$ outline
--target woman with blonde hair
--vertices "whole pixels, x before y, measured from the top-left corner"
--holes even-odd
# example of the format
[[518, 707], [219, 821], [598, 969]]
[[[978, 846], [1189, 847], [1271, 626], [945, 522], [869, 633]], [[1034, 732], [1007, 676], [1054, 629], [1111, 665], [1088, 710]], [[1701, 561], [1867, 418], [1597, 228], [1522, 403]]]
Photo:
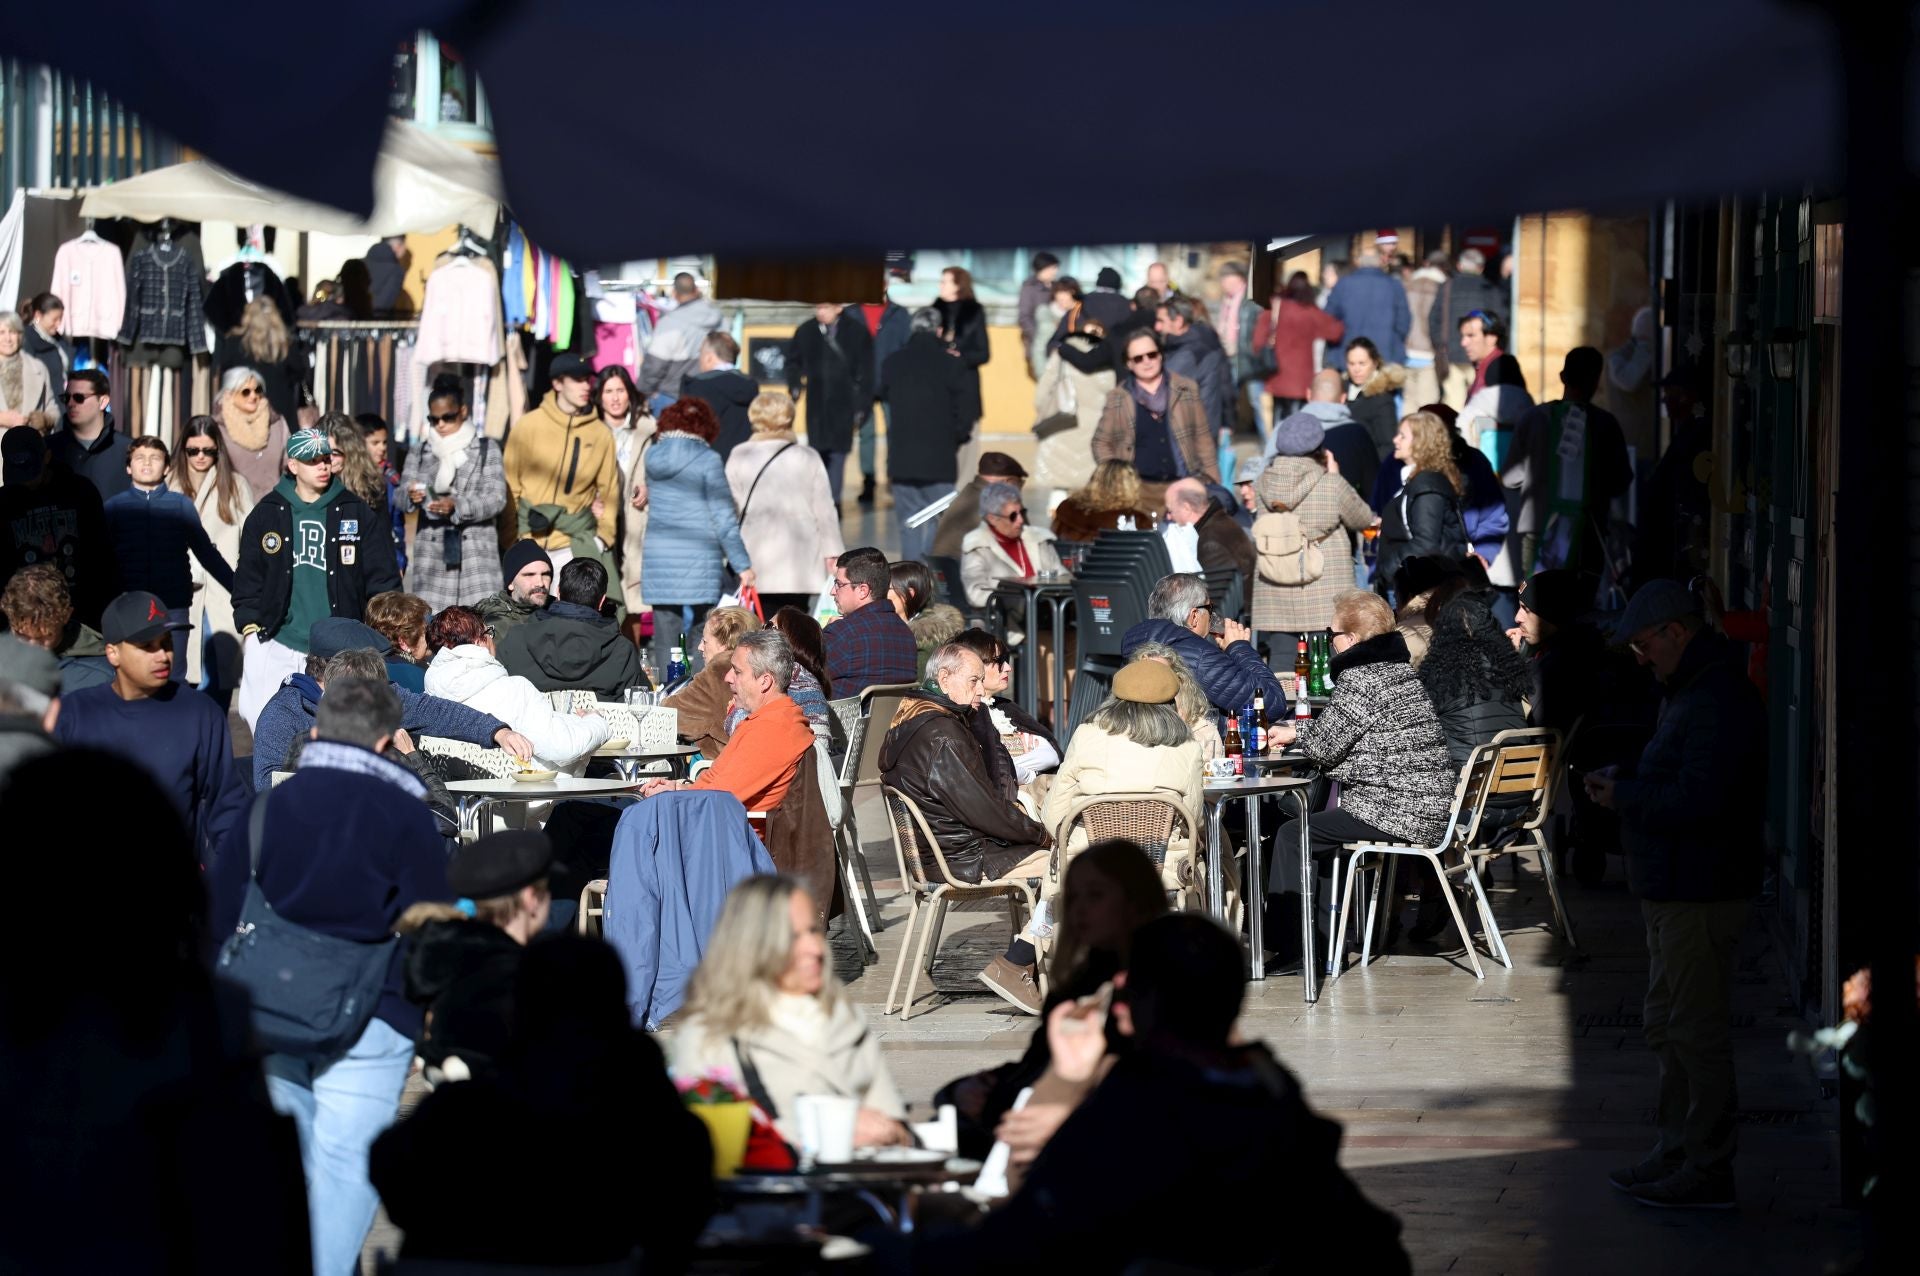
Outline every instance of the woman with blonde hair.
[[252, 368], [261, 379], [268, 403], [274, 413], [289, 421], [296, 419], [302, 391], [308, 380], [308, 366], [305, 351], [290, 333], [276, 301], [262, 295], [246, 305], [236, 326], [217, 339], [214, 362], [217, 369]]
[[27, 423], [46, 435], [61, 416], [61, 406], [49, 381], [46, 365], [37, 357], [22, 351], [27, 326], [18, 314], [0, 311], [0, 430]]
[[753, 566], [765, 616], [789, 605], [805, 611], [844, 547], [837, 508], [829, 489], [825, 466], [816, 450], [798, 441], [794, 432], [795, 406], [786, 393], [760, 393], [747, 408], [751, 437], [733, 448], [725, 463], [725, 475], [739, 514], [741, 534]]
[[1440, 416], [1426, 410], [1404, 416], [1393, 438], [1393, 458], [1402, 465], [1406, 480], [1400, 492], [1381, 512], [1381, 527], [1374, 587], [1385, 596], [1400, 564], [1416, 555], [1459, 559], [1468, 552], [1469, 542], [1460, 501], [1466, 485], [1453, 457], [1451, 432]]
[[[256, 500], [246, 480], [235, 472], [213, 417], [197, 416], [189, 420], [180, 446], [173, 456], [168, 486], [193, 501], [207, 535], [229, 562], [239, 561], [241, 529]], [[191, 564], [194, 598], [189, 611], [199, 641], [189, 641], [186, 677], [190, 685], [201, 686], [213, 692], [229, 692], [238, 686], [241, 645], [229, 590], [207, 574], [196, 558]], [[203, 671], [203, 651], [208, 660]]]
[[703, 755], [709, 760], [717, 758], [729, 735], [728, 718], [733, 696], [726, 682], [733, 651], [744, 634], [762, 628], [762, 622], [752, 612], [737, 606], [714, 607], [705, 617], [697, 650], [706, 662], [679, 691], [661, 703], [677, 711], [679, 735], [699, 745]]
[[1151, 513], [1142, 504], [1141, 483], [1138, 473], [1129, 460], [1109, 459], [1098, 464], [1086, 485], [1063, 499], [1052, 512], [1052, 528], [1057, 538], [1077, 542], [1092, 542], [1102, 530], [1116, 530], [1123, 516], [1143, 520]]
[[274, 410], [268, 398], [262, 374], [250, 366], [230, 366], [225, 372], [210, 414], [217, 424], [231, 466], [258, 500], [271, 491], [285, 473], [285, 450], [289, 429], [286, 418]]
[[858, 1101], [854, 1143], [859, 1147], [907, 1144], [906, 1109], [864, 1014], [847, 998], [832, 971], [822, 922], [808, 891], [792, 877], [765, 875], [747, 878], [732, 889], [690, 982], [684, 1014], [670, 1043], [671, 1071], [682, 1081], [722, 1073], [742, 1083], [790, 1144], [800, 1142], [795, 1103], [803, 1095], [840, 1096]]

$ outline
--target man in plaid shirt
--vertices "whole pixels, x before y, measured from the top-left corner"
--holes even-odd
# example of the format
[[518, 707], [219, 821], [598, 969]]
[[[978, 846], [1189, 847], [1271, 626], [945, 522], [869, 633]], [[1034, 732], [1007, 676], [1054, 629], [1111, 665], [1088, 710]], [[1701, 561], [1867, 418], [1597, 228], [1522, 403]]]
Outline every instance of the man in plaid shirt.
[[869, 686], [918, 682], [917, 648], [911, 628], [896, 613], [887, 596], [890, 580], [886, 556], [877, 548], [863, 547], [843, 552], [836, 562], [833, 595], [842, 617], [825, 627], [823, 641], [832, 696], [839, 698], [857, 695]]

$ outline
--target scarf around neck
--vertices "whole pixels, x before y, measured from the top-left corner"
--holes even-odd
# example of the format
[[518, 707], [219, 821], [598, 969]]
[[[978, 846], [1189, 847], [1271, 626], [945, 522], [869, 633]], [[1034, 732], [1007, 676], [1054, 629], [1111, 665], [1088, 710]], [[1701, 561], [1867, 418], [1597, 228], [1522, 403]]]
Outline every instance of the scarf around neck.
[[250, 412], [241, 411], [235, 399], [222, 394], [220, 401], [220, 415], [229, 440], [237, 446], [256, 453], [261, 451], [268, 445], [271, 423], [271, 407], [263, 394], [256, 402], [256, 407]]
[[1171, 381], [1169, 376], [1163, 375], [1156, 391], [1150, 394], [1145, 391], [1137, 380], [1129, 380], [1128, 385], [1129, 393], [1138, 404], [1145, 407], [1155, 418], [1164, 417], [1169, 409]]
[[430, 486], [435, 495], [444, 495], [452, 490], [457, 471], [469, 457], [468, 449], [476, 437], [477, 431], [473, 422], [469, 420], [453, 433], [444, 436], [433, 430], [427, 432], [426, 441], [436, 461], [436, 470]]

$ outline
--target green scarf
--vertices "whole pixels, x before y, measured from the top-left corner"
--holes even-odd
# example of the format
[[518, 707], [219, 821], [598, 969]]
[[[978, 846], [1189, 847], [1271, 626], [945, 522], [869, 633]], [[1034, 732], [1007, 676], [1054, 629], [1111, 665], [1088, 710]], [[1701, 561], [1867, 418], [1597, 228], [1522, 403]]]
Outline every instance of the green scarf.
[[610, 553], [601, 547], [597, 536], [598, 522], [589, 509], [570, 511], [557, 504], [542, 504], [529, 507], [522, 506], [519, 513], [520, 533], [523, 538], [529, 534], [529, 515], [537, 512], [547, 519], [553, 530], [567, 536], [573, 556], [596, 559], [607, 570], [607, 599], [614, 604], [619, 620], [624, 621], [627, 613], [618, 569]]

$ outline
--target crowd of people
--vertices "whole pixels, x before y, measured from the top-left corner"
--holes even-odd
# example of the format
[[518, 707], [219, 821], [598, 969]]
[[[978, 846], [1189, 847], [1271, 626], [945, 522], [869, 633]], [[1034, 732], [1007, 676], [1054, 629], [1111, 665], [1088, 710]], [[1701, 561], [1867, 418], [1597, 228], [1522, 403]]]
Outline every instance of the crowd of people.
[[[1596, 404], [1601, 353], [1568, 351], [1557, 401], [1529, 399], [1478, 252], [1410, 269], [1365, 253], [1321, 295], [1295, 275], [1261, 308], [1237, 263], [1223, 268], [1217, 313], [1156, 275], [1129, 297], [1109, 270], [1085, 293], [1042, 253], [1020, 311], [1043, 426], [1034, 476], [1010, 454], [980, 450], [986, 317], [965, 270], [947, 269], [933, 306], [822, 307], [795, 333], [787, 394], [759, 392], [691, 278], [680, 279], [640, 378], [562, 354], [543, 399], [498, 442], [478, 430], [457, 377], [433, 384], [420, 446], [394, 457], [385, 421], [330, 413], [303, 427], [276, 406], [282, 367], [230, 366], [213, 407], [168, 443], [115, 429], [99, 373], [53, 371], [0, 319], [0, 550], [6, 551], [0, 646], [0, 806], [9, 822], [71, 793], [79, 844], [107, 844], [144, 820], [143, 916], [102, 948], [137, 979], [5, 980], [0, 1030], [36, 1085], [63, 1056], [133, 1113], [118, 1123], [81, 1090], [7, 1108], [27, 1147], [92, 1122], [100, 1135], [33, 1190], [49, 1205], [130, 1155], [201, 1169], [211, 1134], [254, 1163], [247, 1226], [328, 1273], [352, 1269], [381, 1200], [416, 1258], [560, 1262], [683, 1258], [711, 1207], [708, 1141], [667, 1080], [723, 1072], [744, 1078], [775, 1136], [798, 1142], [794, 1100], [813, 1093], [856, 1098], [860, 1146], [912, 1142], [907, 1108], [867, 1023], [833, 978], [823, 932], [837, 890], [822, 766], [843, 700], [894, 691], [877, 756], [884, 783], [931, 831], [921, 868], [931, 880], [1028, 884], [1039, 904], [979, 981], [1040, 1024], [1022, 1060], [949, 1086], [970, 1146], [997, 1139], [1014, 1149], [1015, 1193], [979, 1227], [891, 1255], [914, 1270], [972, 1270], [1007, 1247], [1116, 1270], [1146, 1256], [1239, 1270], [1268, 1254], [1251, 1216], [1196, 1238], [1150, 1185], [1172, 1181], [1193, 1207], [1260, 1194], [1338, 1221], [1375, 1270], [1405, 1269], [1396, 1229], [1337, 1169], [1338, 1129], [1312, 1115], [1277, 1059], [1231, 1035], [1241, 992], [1237, 938], [1200, 916], [1206, 777], [1243, 705], [1265, 703], [1270, 733], [1338, 786], [1338, 804], [1312, 814], [1307, 852], [1323, 871], [1353, 841], [1437, 841], [1470, 754], [1505, 730], [1540, 725], [1577, 738], [1573, 831], [1585, 856], [1623, 847], [1656, 959], [1647, 1030], [1662, 1067], [1659, 1148], [1613, 1183], [1651, 1205], [1731, 1201], [1733, 1083], [1724, 1037], [1732, 951], [1757, 879], [1757, 833], [1738, 781], [1765, 766], [1758, 704], [1692, 589], [1651, 577], [1609, 630], [1593, 614], [1617, 568], [1610, 509], [1632, 480], [1619, 425]], [[723, 793], [757, 814], [778, 875], [750, 877], [727, 896], [665, 1051], [633, 1026], [620, 969], [602, 944], [556, 937], [568, 884], [605, 873], [619, 810], [565, 802], [546, 825], [461, 841], [447, 784], [459, 767], [422, 737], [505, 751], [527, 766], [578, 773], [613, 733], [607, 716], [557, 707], [552, 692], [654, 690], [671, 649], [689, 664], [665, 701], [707, 765], [693, 779], [650, 778], [634, 797]], [[1048, 636], [980, 627], [998, 580], [1066, 572], [1072, 551], [1115, 527], [1159, 527], [1174, 570], [1154, 585], [1104, 699], [1073, 727], [1010, 696], [1014, 649]], [[842, 540], [840, 477], [854, 458], [874, 498], [874, 412], [884, 411], [900, 558]], [[1278, 971], [1325, 959], [1300, 945], [1300, 838], [1274, 833], [1269, 882], [1229, 882], [1248, 907], [1266, 907]], [[105, 1267], [153, 1254], [190, 1268], [216, 1243], [204, 1213], [184, 1208], [133, 1238], [88, 1239]], [[1175, 812], [1164, 848], [1090, 839], [1080, 816], [1092, 800], [1149, 793]], [[610, 1132], [632, 1131], [656, 1162], [587, 1183], [544, 1170]], [[1329, 634], [1331, 695], [1307, 723], [1285, 726], [1298, 647]], [[477, 1203], [533, 1200], [580, 1227], [506, 1225], [482, 1247], [463, 1220]], [[448, 1157], [507, 1153], [505, 1170], [475, 1196], [444, 1176]], [[1411, 938], [1436, 936], [1448, 883], [1427, 881]], [[437, 1088], [404, 1120], [399, 1099], [417, 1058]], [[1262, 440], [1251, 458], [1223, 448], [1246, 412]]]

